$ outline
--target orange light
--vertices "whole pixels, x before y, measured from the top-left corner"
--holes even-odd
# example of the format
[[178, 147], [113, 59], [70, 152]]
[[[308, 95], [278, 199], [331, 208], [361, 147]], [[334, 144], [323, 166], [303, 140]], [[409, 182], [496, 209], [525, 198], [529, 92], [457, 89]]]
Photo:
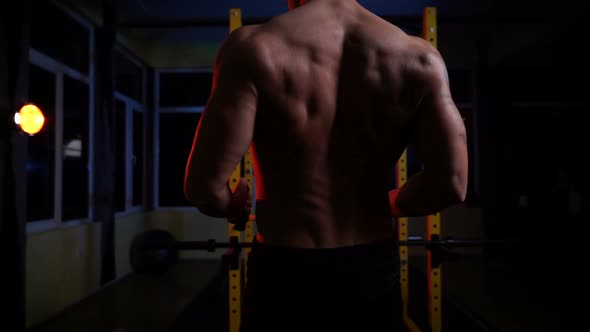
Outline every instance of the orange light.
[[43, 114], [40, 109], [36, 106], [32, 104], [27, 104], [22, 107], [19, 112], [15, 114], [15, 123], [20, 126], [23, 131], [31, 135], [38, 133], [43, 127], [45, 120]]

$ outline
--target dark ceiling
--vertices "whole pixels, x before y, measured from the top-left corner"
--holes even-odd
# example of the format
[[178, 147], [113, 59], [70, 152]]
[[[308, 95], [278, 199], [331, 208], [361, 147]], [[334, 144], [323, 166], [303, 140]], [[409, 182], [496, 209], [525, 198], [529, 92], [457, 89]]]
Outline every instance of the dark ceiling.
[[[430, 0], [357, 0], [361, 5], [411, 34], [421, 35], [423, 10], [430, 5], [437, 8], [439, 39], [440, 48], [451, 61], [456, 57], [459, 64], [474, 57], [475, 45], [483, 40], [490, 45], [490, 59], [497, 62], [517, 55], [526, 59], [530, 50], [562, 49], [554, 46], [553, 42], [577, 36], [584, 36], [583, 24], [576, 25], [571, 23], [583, 22], [586, 11], [580, 1], [564, 0], [552, 3], [527, 0]], [[132, 48], [145, 60], [155, 66], [169, 66], [177, 64], [187, 66], [210, 65], [216, 49], [228, 35], [230, 8], [241, 8], [244, 25], [263, 23], [271, 18], [287, 12], [287, 0], [54, 0], [63, 2], [94, 18], [100, 24], [103, 1], [110, 2], [116, 11], [119, 32], [134, 44]], [[316, 1], [355, 1], [351, 0], [311, 0]], [[571, 42], [563, 42], [559, 45], [569, 45]]]
[[[128, 19], [141, 18], [227, 18], [229, 8], [242, 8], [245, 17], [264, 17], [275, 16], [287, 11], [287, 0], [167, 0], [119, 0], [115, 2], [123, 17]], [[520, 16], [524, 15], [531, 16], [536, 16], [555, 13], [564, 2], [555, 3], [518, 0], [452, 0], [442, 1], [432, 0], [428, 1], [422, 0], [358, 0], [359, 3], [369, 10], [379, 15], [420, 15], [426, 6], [436, 6], [442, 16], [474, 16], [485, 15]], [[576, 8], [568, 8], [574, 13]]]
[[[281, 0], [119, 0], [114, 1], [122, 30], [139, 32], [152, 41], [178, 42], [189, 41], [199, 43], [217, 43], [227, 36], [227, 22], [230, 8], [241, 8], [245, 24], [262, 22], [271, 17], [287, 12], [287, 0]], [[437, 6], [440, 25], [463, 25], [502, 24], [507, 23], [524, 24], [554, 18], [556, 13], [566, 13], [575, 15], [576, 9], [565, 6], [550, 5], [531, 1], [485, 0], [452, 0], [448, 1], [400, 0], [357, 0], [361, 5], [378, 15], [386, 17], [411, 33], [420, 28], [420, 18], [426, 6]], [[464, 32], [469, 29], [458, 29]]]

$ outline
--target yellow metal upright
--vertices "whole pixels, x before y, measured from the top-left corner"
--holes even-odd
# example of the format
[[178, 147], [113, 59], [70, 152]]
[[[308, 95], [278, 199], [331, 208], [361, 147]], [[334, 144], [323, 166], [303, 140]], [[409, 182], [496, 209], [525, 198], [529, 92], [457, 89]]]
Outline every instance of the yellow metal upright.
[[[400, 280], [403, 305], [403, 310], [404, 322], [409, 332], [419, 332], [420, 330], [410, 317], [408, 312], [409, 290], [409, 272], [408, 268], [409, 258], [409, 253], [408, 246], [403, 245], [399, 246], [400, 266]], [[402, 154], [397, 163], [397, 188], [401, 188], [407, 181], [407, 148]], [[397, 218], [398, 228], [398, 239], [401, 241], [408, 241], [408, 224], [409, 218], [405, 217]]]
[[[241, 267], [242, 267], [241, 257], [239, 257], [237, 266], [230, 263], [228, 271], [229, 273], [229, 300], [229, 332], [239, 332], [241, 317], [241, 301], [242, 279]], [[237, 165], [239, 166], [234, 170], [230, 179], [230, 186], [233, 192], [241, 177], [241, 165]], [[229, 239], [236, 238], [237, 242], [241, 242], [241, 231], [235, 230], [233, 224], [229, 224]]]
[[[442, 329], [441, 287], [442, 289], [441, 269], [439, 265], [433, 267], [433, 261], [432, 252], [428, 250], [427, 255], [428, 269], [429, 321], [432, 332], [440, 332]], [[426, 7], [424, 11], [423, 20], [423, 36], [433, 47], [438, 48], [437, 29], [437, 12], [436, 7]], [[440, 213], [436, 213], [427, 217], [427, 240], [435, 240], [440, 238], [441, 230]]]
[[[250, 147], [245, 155], [243, 161], [245, 174], [244, 175], [249, 186], [250, 193], [255, 201], [254, 184], [253, 161], [251, 149]], [[253, 207], [247, 224], [244, 231], [245, 243], [251, 243], [254, 239], [254, 230], [255, 212]], [[248, 255], [252, 248], [246, 248], [245, 250], [244, 267], [245, 275], [247, 275], [247, 263]], [[247, 279], [244, 281], [247, 282]]]
[[[406, 326], [410, 325], [411, 320], [408, 313], [409, 288], [408, 257], [408, 246], [399, 246], [400, 266], [400, 276], [401, 290], [403, 302], [403, 312], [405, 324]], [[397, 166], [397, 188], [401, 188], [407, 181], [407, 150], [404, 151], [398, 161]], [[398, 227], [398, 239], [401, 241], [407, 241], [408, 237], [408, 218], [402, 217], [397, 219]]]
[[[238, 266], [232, 266], [230, 263], [229, 272], [229, 332], [239, 332], [240, 327], [241, 317], [242, 293], [242, 274], [241, 269], [242, 265], [241, 256], [238, 260]], [[242, 26], [241, 9], [232, 8], [230, 11], [230, 33]], [[240, 162], [234, 170], [229, 180], [232, 191], [234, 190], [239, 182], [242, 175], [242, 162]], [[230, 240], [235, 237], [238, 242], [241, 242], [241, 232], [234, 229], [234, 224], [229, 224], [229, 236]]]

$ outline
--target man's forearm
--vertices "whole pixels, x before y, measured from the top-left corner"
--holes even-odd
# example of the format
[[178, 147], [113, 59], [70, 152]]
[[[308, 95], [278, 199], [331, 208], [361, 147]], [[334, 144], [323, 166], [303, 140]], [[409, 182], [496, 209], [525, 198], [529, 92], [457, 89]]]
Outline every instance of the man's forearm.
[[199, 211], [208, 216], [218, 218], [224, 218], [229, 216], [232, 196], [232, 193], [228, 185], [223, 187], [215, 190], [211, 190], [206, 193], [200, 195], [195, 199], [193, 203], [199, 210]]
[[400, 188], [392, 190], [389, 194], [393, 217], [404, 217], [423, 216], [436, 213], [452, 205], [460, 203], [463, 199], [457, 189], [453, 185], [451, 177], [445, 177], [433, 174], [430, 174], [423, 170], [411, 178]]

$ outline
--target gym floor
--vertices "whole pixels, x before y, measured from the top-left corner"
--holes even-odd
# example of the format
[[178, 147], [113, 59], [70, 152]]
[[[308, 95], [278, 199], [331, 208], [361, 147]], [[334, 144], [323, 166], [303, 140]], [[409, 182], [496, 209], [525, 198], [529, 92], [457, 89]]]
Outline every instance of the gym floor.
[[[30, 330], [30, 332], [50, 332], [73, 331], [98, 332], [184, 332], [199, 330], [212, 332], [227, 331], [228, 314], [227, 305], [227, 284], [221, 263], [210, 260], [183, 260], [162, 276], [130, 275], [109, 286], [56, 316], [49, 321]], [[456, 305], [467, 309], [471, 315], [492, 327], [491, 331], [513, 332], [532, 331], [560, 331], [569, 324], [560, 317], [562, 304], [548, 299], [553, 299], [551, 292], [556, 288], [535, 283], [508, 265], [497, 261], [486, 263], [483, 259], [473, 258], [446, 262], [443, 266], [444, 285], [443, 296]], [[424, 272], [419, 267], [425, 267], [425, 261], [414, 257], [412, 266], [416, 274]], [[417, 289], [416, 283], [423, 282], [422, 278], [412, 277], [410, 289]], [[443, 322], [445, 319], [445, 308], [443, 304]]]
[[[499, 262], [491, 262], [487, 263], [480, 259], [473, 258], [447, 262], [443, 266], [443, 286], [446, 296], [467, 308], [472, 313], [498, 330], [504, 332], [543, 331], [560, 331], [563, 326], [560, 322], [561, 318], [558, 312], [560, 303], [553, 303], [542, 298], [544, 296], [553, 299], [547, 290], [551, 287], [535, 284], [529, 278], [525, 278], [522, 272], [516, 272], [510, 265]], [[443, 321], [445, 308], [443, 306]]]
[[154, 276], [132, 274], [123, 278], [65, 310], [45, 323], [29, 330], [35, 332], [81, 331], [90, 332], [158, 332], [167, 331], [185, 308], [198, 297], [200, 293], [207, 289], [208, 285], [220, 271], [220, 262], [210, 261], [181, 261], [163, 276]]

